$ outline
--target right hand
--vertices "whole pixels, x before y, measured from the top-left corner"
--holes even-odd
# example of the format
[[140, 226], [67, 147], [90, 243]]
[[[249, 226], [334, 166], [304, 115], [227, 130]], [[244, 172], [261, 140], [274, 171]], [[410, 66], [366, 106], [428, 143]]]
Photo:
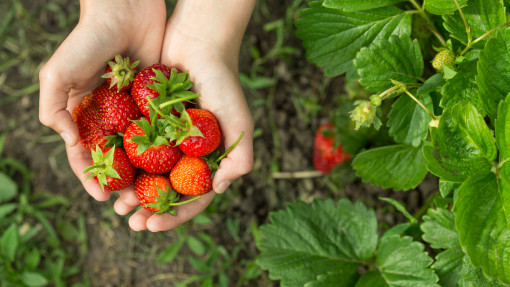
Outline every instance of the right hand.
[[[141, 60], [140, 69], [160, 61], [161, 51], [166, 21], [166, 9], [164, 0], [151, 0], [149, 5], [149, 1], [125, 0], [81, 0], [79, 23], [39, 72], [40, 91], [39, 116], [41, 123], [53, 129], [62, 136], [65, 141], [68, 158], [71, 168], [91, 196], [100, 201], [107, 200], [110, 196], [110, 192], [104, 192], [96, 182], [92, 180], [85, 181], [86, 176], [83, 172], [91, 163], [90, 151], [84, 148], [79, 142], [78, 130], [71, 116], [72, 109], [82, 101], [83, 97], [89, 93], [104, 81], [100, 76], [104, 73], [105, 63], [119, 53], [134, 60]], [[123, 192], [134, 194], [132, 186]], [[137, 199], [130, 197], [136, 205]]]

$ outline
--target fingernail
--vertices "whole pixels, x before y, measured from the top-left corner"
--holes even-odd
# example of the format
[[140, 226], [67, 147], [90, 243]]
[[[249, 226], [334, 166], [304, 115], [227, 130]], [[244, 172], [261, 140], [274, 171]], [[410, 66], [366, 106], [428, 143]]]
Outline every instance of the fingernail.
[[216, 189], [215, 190], [216, 193], [222, 193], [230, 186], [231, 182], [227, 181], [226, 181], [219, 183]]
[[67, 145], [70, 145], [71, 143], [71, 137], [68, 133], [64, 132], [63, 132], [60, 134], [63, 139]]

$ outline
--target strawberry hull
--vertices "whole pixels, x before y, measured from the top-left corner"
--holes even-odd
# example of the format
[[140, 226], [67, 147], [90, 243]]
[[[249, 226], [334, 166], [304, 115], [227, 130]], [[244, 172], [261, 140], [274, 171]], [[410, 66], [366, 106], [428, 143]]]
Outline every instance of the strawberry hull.
[[156, 69], [162, 72], [167, 78], [170, 77], [171, 69], [167, 66], [162, 64], [156, 63], [144, 69], [136, 76], [131, 90], [131, 94], [133, 98], [137, 104], [142, 113], [145, 117], [149, 117], [149, 112], [147, 96], [153, 99], [159, 96], [158, 92], [148, 87], [148, 85], [154, 84], [155, 82], [152, 78], [156, 76], [156, 75], [153, 69]]
[[199, 129], [203, 136], [190, 136], [183, 140], [179, 147], [184, 154], [194, 157], [200, 157], [205, 156], [213, 152], [220, 146], [221, 140], [221, 132], [217, 120], [212, 113], [206, 110], [198, 109], [188, 109], [186, 110], [190, 117], [194, 126], [195, 126]]
[[126, 129], [126, 131], [123, 144], [130, 161], [134, 166], [142, 169], [149, 173], [161, 174], [168, 173], [180, 158], [183, 153], [168, 140], [168, 145], [165, 144], [153, 145], [149, 147], [144, 151], [138, 155], [138, 144], [130, 140], [135, 136], [144, 136], [144, 131], [139, 126], [133, 123]]

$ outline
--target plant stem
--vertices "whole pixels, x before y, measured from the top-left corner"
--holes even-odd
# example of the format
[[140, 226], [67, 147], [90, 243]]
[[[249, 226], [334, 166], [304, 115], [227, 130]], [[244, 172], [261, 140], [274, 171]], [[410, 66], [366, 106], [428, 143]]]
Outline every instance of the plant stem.
[[425, 5], [421, 6], [415, 1], [417, 0], [409, 0], [413, 6], [417, 9], [417, 12], [428, 22], [426, 23], [432, 24], [432, 22], [431, 20], [424, 9]]
[[498, 167], [498, 169], [502, 168], [502, 167], [506, 162], [510, 161], [510, 158], [508, 158], [499, 163], [497, 167]]
[[229, 154], [232, 150], [240, 141], [244, 135], [244, 131], [242, 131], [240, 135], [237, 139], [225, 152], [225, 153], [220, 156], [215, 162], [217, 163], [219, 162]]
[[199, 97], [199, 94], [196, 94], [192, 95], [184, 97], [171, 100], [159, 105], [160, 110], [161, 109], [169, 105], [172, 105], [177, 103], [191, 100], [195, 99]]
[[460, 55], [464, 55], [470, 48], [483, 39], [499, 29], [505, 26], [506, 26], [510, 25], [510, 21], [509, 21], [494, 28], [488, 31], [473, 41], [469, 43], [468, 44], [464, 50], [460, 53]]
[[436, 120], [435, 116], [422, 104], [424, 103], [422, 103], [413, 95], [406, 89], [403, 91], [416, 102], [422, 108], [431, 116], [432, 120]]
[[150, 105], [155, 111], [156, 113], [168, 121], [173, 125], [183, 130], [187, 127], [184, 125], [183, 125], [176, 120], [162, 113], [162, 112], [154, 103], [150, 97], [151, 96], [147, 96], [147, 99]]
[[470, 46], [472, 41], [472, 36], [470, 30], [470, 28], [468, 24], [461, 8], [458, 2], [458, 0], [454, 0], [455, 3], [462, 19], [464, 23], [466, 29], [468, 40], [468, 46]]
[[430, 25], [427, 25], [427, 27], [441, 43], [443, 47], [446, 47], [446, 42], [442, 36], [435, 28]]
[[437, 194], [437, 191], [436, 191], [430, 195], [429, 196], [426, 200], [424, 204], [422, 206], [413, 216], [416, 220], [418, 220], [425, 214], [432, 204]]
[[198, 196], [194, 197], [185, 201], [172, 203], [169, 205], [173, 206], [176, 206], [185, 204], [196, 200], [200, 198], [201, 198], [201, 196]]

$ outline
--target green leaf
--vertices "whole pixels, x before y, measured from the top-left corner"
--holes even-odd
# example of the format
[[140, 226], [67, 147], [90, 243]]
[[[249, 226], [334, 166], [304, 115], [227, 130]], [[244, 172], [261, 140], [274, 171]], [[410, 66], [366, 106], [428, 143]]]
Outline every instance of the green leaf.
[[22, 276], [22, 280], [26, 285], [31, 287], [44, 286], [48, 284], [48, 280], [42, 275], [38, 273], [34, 272], [23, 272]]
[[338, 9], [346, 11], [360, 11], [373, 9], [390, 5], [405, 1], [406, 0], [381, 0], [377, 1], [369, 0], [325, 0], [323, 4], [325, 7]]
[[443, 198], [446, 197], [453, 191], [459, 187], [459, 184], [457, 183], [452, 182], [443, 180], [440, 180], [439, 183], [439, 189], [440, 193]]
[[0, 203], [9, 201], [17, 195], [18, 189], [16, 182], [15, 182], [3, 172], [0, 172]]
[[478, 74], [476, 78], [480, 91], [480, 95], [488, 114], [491, 118], [495, 118], [498, 106], [500, 101], [505, 99], [510, 91], [510, 81], [508, 81], [510, 74], [510, 29], [502, 28], [497, 33], [499, 36], [488, 41], [485, 47], [480, 54], [480, 58], [478, 62]]
[[9, 214], [13, 212], [17, 208], [18, 204], [16, 203], [7, 203], [9, 204], [4, 204], [0, 205], [0, 220]]
[[[425, 8], [429, 13], [438, 15], [447, 14], [451, 13], [457, 10], [457, 6], [453, 0], [427, 0], [425, 3]], [[458, 0], [458, 2], [461, 8], [466, 6], [467, 4], [467, 0]]]
[[444, 180], [454, 182], [461, 182], [477, 171], [491, 169], [490, 161], [493, 161], [497, 155], [497, 151], [494, 138], [484, 119], [478, 112], [474, 106], [470, 104], [465, 105], [460, 103], [449, 110], [445, 110], [439, 122], [439, 127], [431, 129], [431, 134], [434, 146], [424, 146], [423, 151], [426, 162], [427, 169], [432, 173], [440, 177]]
[[495, 122], [495, 129], [496, 141], [500, 155], [500, 160], [501, 162], [510, 158], [510, 96], [507, 96], [505, 101], [501, 101], [498, 108], [498, 113], [497, 118]]
[[10, 226], [3, 234], [0, 240], [0, 249], [1, 253], [4, 257], [4, 258], [10, 262], [13, 262], [15, 259], [15, 255], [18, 247], [18, 243], [19, 241], [17, 231], [18, 233], [17, 225], [13, 223]]
[[356, 287], [389, 286], [406, 286], [439, 287], [436, 283], [438, 278], [434, 271], [427, 267], [433, 262], [424, 250], [424, 245], [418, 242], [413, 242], [412, 238], [408, 236], [401, 237], [398, 235], [391, 235], [382, 237], [377, 253], [376, 262], [378, 270], [363, 274], [356, 285]]
[[169, 246], [158, 256], [157, 261], [159, 263], [169, 263], [173, 261], [180, 251], [184, 245], [184, 240], [179, 240], [175, 242], [174, 242]]
[[480, 268], [476, 268], [472, 266], [467, 256], [464, 256], [463, 260], [463, 264], [462, 268], [460, 272], [461, 277], [458, 286], [461, 287], [504, 287], [509, 285], [500, 283], [496, 280], [490, 281], [484, 276], [482, 271]]
[[458, 235], [455, 226], [455, 217], [453, 213], [446, 209], [438, 208], [437, 210], [429, 209], [426, 216], [423, 217], [424, 221], [420, 227], [424, 234], [422, 235], [423, 240], [429, 243], [432, 248], [437, 249], [447, 249], [437, 254], [435, 263], [431, 267], [436, 270], [436, 272], [441, 280], [439, 282], [441, 286], [450, 286], [455, 287], [460, 275], [459, 274], [462, 267], [462, 261], [464, 256], [458, 239]]
[[445, 109], [453, 108], [454, 105], [460, 102], [465, 104], [470, 103], [475, 106], [475, 107], [483, 117], [486, 113], [483, 103], [479, 95], [478, 87], [475, 78], [477, 71], [477, 61], [472, 61], [460, 66], [459, 69], [454, 77], [446, 82], [441, 92], [443, 96], [440, 102], [440, 106]]
[[210, 268], [206, 263], [199, 259], [194, 257], [190, 257], [188, 260], [193, 267], [197, 270], [204, 273], [208, 273], [211, 271]]
[[[401, 143], [416, 147], [420, 146], [422, 142], [428, 136], [428, 129], [431, 118], [425, 110], [416, 102], [407, 95], [401, 95], [397, 101], [395, 101], [388, 116], [389, 135], [393, 137], [397, 143]], [[426, 106], [429, 111], [433, 111], [433, 105], [431, 97], [427, 94], [425, 94], [418, 97], [418, 99], [422, 104]]]
[[361, 263], [370, 260], [375, 252], [378, 240], [376, 216], [373, 210], [368, 210], [360, 201], [354, 204], [346, 199], [339, 200], [337, 204], [331, 199], [316, 199], [310, 205], [300, 202], [288, 204], [287, 209], [271, 213], [270, 217], [271, 223], [264, 225], [260, 228], [260, 233], [263, 238], [257, 245], [260, 251], [257, 261], [258, 265], [269, 271], [270, 279], [281, 279], [281, 286], [302, 286], [309, 282], [325, 279], [335, 273], [340, 271], [347, 276], [354, 276]]
[[360, 12], [347, 12], [324, 7], [320, 1], [309, 2], [310, 8], [301, 10], [301, 18], [296, 21], [297, 35], [303, 42], [307, 58], [320, 67], [324, 67], [324, 73], [328, 76], [336, 76], [347, 72], [347, 78], [356, 79], [356, 70], [353, 64], [353, 60], [360, 49], [382, 39], [387, 39], [392, 35], [410, 35], [411, 27], [411, 14], [391, 6]]
[[432, 76], [426, 80], [420, 88], [418, 88], [417, 93], [420, 95], [428, 94], [435, 91], [439, 90], [445, 83], [445, 81], [443, 77], [440, 73], [437, 73]]
[[393, 35], [388, 39], [381, 39], [375, 42], [370, 46], [362, 48], [354, 60], [354, 64], [360, 77], [359, 83], [366, 87], [368, 91], [381, 92], [395, 85], [390, 80], [394, 80], [405, 83], [416, 83], [423, 73], [423, 59], [417, 39], [413, 41], [408, 35], [403, 35], [399, 37]]
[[415, 148], [411, 146], [401, 145], [395, 145], [376, 148], [358, 154], [354, 160], [352, 166], [356, 171], [356, 175], [361, 177], [364, 182], [369, 182], [375, 185], [378, 185], [384, 188], [392, 188], [395, 190], [409, 190], [419, 185], [427, 173], [425, 166], [425, 162], [420, 148]]
[[206, 252], [206, 248], [203, 243], [193, 236], [188, 236], [187, 239], [187, 244], [188, 246], [194, 254], [198, 255], [202, 255]]
[[391, 198], [383, 197], [379, 197], [379, 199], [386, 202], [391, 204], [392, 205], [401, 213], [412, 223], [416, 221], [416, 217], [415, 219], [407, 210], [403, 204], [396, 200]]
[[[462, 9], [463, 13], [471, 31], [473, 41], [492, 29], [506, 22], [506, 18], [505, 11], [502, 0], [469, 0], [467, 3], [468, 5]], [[467, 45], [468, 39], [465, 24], [458, 11], [451, 15], [444, 15], [443, 17], [444, 21], [443, 26], [450, 32], [450, 36], [460, 41], [462, 44]], [[451, 4], [455, 5], [453, 1], [449, 0], [440, 0], [451, 2]], [[485, 44], [485, 39], [479, 43]], [[482, 44], [478, 45], [474, 45], [477, 47], [482, 47]], [[465, 0], [461, 2], [467, 2]]]
[[510, 261], [505, 258], [510, 258], [510, 188], [510, 165], [505, 164], [500, 171], [501, 178], [499, 182], [496, 175], [490, 171], [484, 170], [474, 174], [465, 181], [458, 190], [458, 195], [454, 206], [455, 222], [461, 245], [466, 252], [472, 264], [476, 267], [481, 267], [485, 275], [491, 279], [496, 278], [506, 284], [510, 284]]

